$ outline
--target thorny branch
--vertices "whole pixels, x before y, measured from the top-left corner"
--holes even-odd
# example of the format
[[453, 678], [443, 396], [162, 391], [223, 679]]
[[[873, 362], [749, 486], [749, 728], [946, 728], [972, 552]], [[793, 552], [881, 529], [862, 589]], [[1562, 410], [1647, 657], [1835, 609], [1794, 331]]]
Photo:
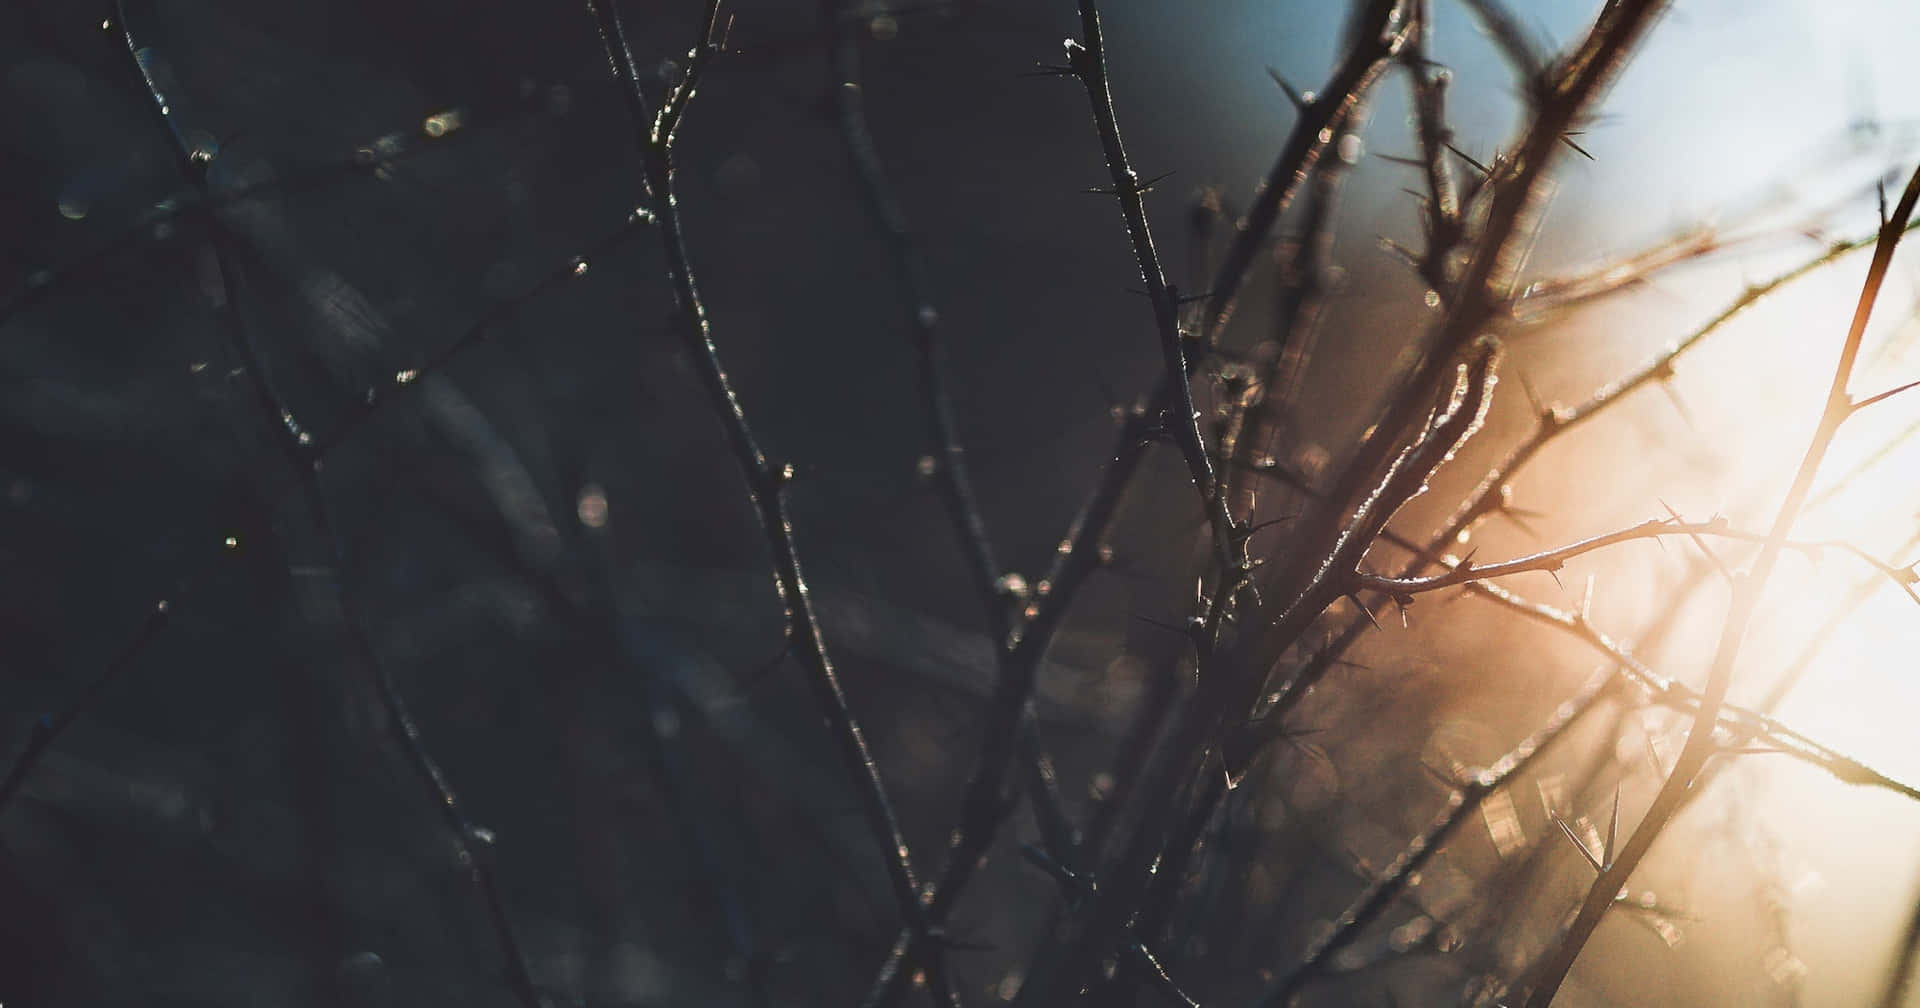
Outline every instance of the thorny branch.
[[[1354, 588], [1379, 592], [1402, 604], [1410, 604], [1413, 596], [1473, 582], [1528, 572], [1552, 572], [1561, 569], [1569, 559], [1617, 544], [1674, 535], [1691, 537], [1710, 536], [1753, 542], [1766, 542], [1766, 536], [1733, 528], [1722, 519], [1688, 523], [1675, 518], [1649, 520], [1632, 527], [1587, 538], [1571, 544], [1505, 561], [1475, 565], [1470, 556], [1453, 565], [1444, 573], [1421, 577], [1386, 577], [1355, 572], [1350, 582]], [[1920, 596], [1914, 592], [1915, 572], [1909, 568], [1898, 567], [1843, 541], [1784, 541], [1783, 546], [1816, 555], [1827, 548], [1848, 551], [1877, 570], [1920, 604]]]
[[1749, 571], [1738, 579], [1690, 734], [1668, 777], [1642, 819], [1605, 872], [1600, 873], [1573, 922], [1528, 983], [1528, 1008], [1543, 1008], [1550, 1004], [1569, 970], [1613, 900], [1687, 798], [1690, 788], [1716, 751], [1712, 727], [1725, 704], [1742, 643], [1766, 583], [1810, 492], [1822, 460], [1842, 424], [1853, 413], [1848, 387], [1870, 317], [1892, 258], [1920, 197], [1920, 171], [1916, 169], [1892, 213], [1883, 223], [1863, 288], [1839, 356], [1822, 416], [1759, 554]]
[[684, 75], [671, 89], [657, 114], [651, 114], [621, 18], [611, 0], [588, 0], [612, 69], [624, 87], [643, 166], [645, 186], [659, 230], [678, 309], [674, 321], [746, 482], [771, 553], [791, 644], [789, 651], [808, 669], [809, 681], [861, 803], [869, 829], [884, 858], [896, 906], [926, 952], [920, 963], [936, 993], [953, 1002], [940, 948], [927, 943], [928, 919], [906, 842], [859, 725], [847, 705], [808, 595], [784, 492], [794, 473], [790, 465], [774, 465], [762, 450], [719, 359], [692, 269], [674, 190], [673, 142], [679, 121], [696, 90], [704, 68], [718, 50], [719, 1], [708, 0]]

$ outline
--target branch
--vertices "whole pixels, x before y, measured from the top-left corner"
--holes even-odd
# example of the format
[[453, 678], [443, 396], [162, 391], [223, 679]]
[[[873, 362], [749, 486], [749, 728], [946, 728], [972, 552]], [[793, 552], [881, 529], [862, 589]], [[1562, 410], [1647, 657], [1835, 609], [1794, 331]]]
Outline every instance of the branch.
[[[718, 0], [707, 0], [698, 37], [683, 77], [652, 121], [618, 11], [611, 0], [588, 0], [613, 72], [625, 87], [633, 128], [643, 163], [645, 186], [658, 224], [678, 310], [673, 319], [745, 481], [770, 550], [791, 644], [790, 650], [809, 671], [809, 683], [860, 800], [870, 834], [883, 855], [896, 905], [918, 940], [927, 937], [926, 917], [906, 842], [862, 732], [846, 702], [807, 592], [785, 494], [793, 467], [773, 464], [761, 449], [721, 363], [692, 270], [674, 191], [673, 141], [679, 121], [698, 86], [701, 73], [717, 49]], [[936, 992], [951, 997], [939, 949], [922, 945], [928, 951], [922, 963]]]
[[[1767, 536], [1730, 527], [1723, 518], [1691, 523], [1674, 518], [1650, 519], [1632, 527], [1584, 539], [1568, 545], [1493, 564], [1474, 564], [1470, 557], [1453, 565], [1444, 573], [1422, 577], [1388, 577], [1354, 572], [1350, 581], [1351, 588], [1377, 591], [1401, 603], [1411, 603], [1412, 596], [1459, 585], [1526, 572], [1553, 572], [1562, 568], [1566, 560], [1620, 543], [1676, 535], [1691, 537], [1710, 536], [1750, 542], [1767, 542]], [[1915, 592], [1916, 573], [1908, 568], [1897, 567], [1841, 540], [1810, 541], [1784, 540], [1782, 546], [1813, 554], [1826, 549], [1842, 549], [1880, 572], [1920, 605], [1920, 595]]]
[[1825, 409], [1753, 568], [1738, 581], [1691, 731], [1671, 773], [1609, 870], [1599, 875], [1566, 933], [1537, 968], [1526, 1004], [1531, 1008], [1547, 1008], [1575, 960], [1615, 897], [1679, 808], [1716, 749], [1711, 730], [1725, 704], [1734, 666], [1761, 594], [1805, 502], [1828, 448], [1851, 409], [1847, 388], [1880, 287], [1920, 195], [1920, 170], [1914, 171], [1891, 217], [1883, 224], [1868, 273], [1836, 366]]
[[1326, 963], [1390, 906], [1461, 825], [1480, 808], [1483, 801], [1527, 769], [1587, 713], [1597, 708], [1619, 682], [1619, 672], [1608, 670], [1592, 677], [1575, 695], [1560, 705], [1543, 725], [1495, 763], [1453, 788], [1441, 810], [1424, 830], [1410, 842], [1378, 878], [1369, 883], [1328, 932], [1310, 946], [1299, 964], [1270, 988], [1260, 1004], [1280, 1008], [1325, 968]]
[[1079, 12], [1085, 43], [1066, 42], [1068, 68], [1084, 86], [1137, 265], [1153, 309], [1172, 403], [1163, 421], [1181, 452], [1212, 528], [1224, 573], [1245, 557], [1244, 546], [1215, 476], [1200, 430], [1192, 396], [1191, 375], [1185, 349], [1186, 337], [1179, 324], [1178, 294], [1165, 281], [1142, 199], [1148, 188], [1129, 163], [1118, 127], [1110, 91], [1098, 10], [1095, 0], [1079, 0]]
[[[1402, 569], [1400, 577], [1413, 577], [1437, 562], [1440, 555], [1484, 517], [1512, 509], [1510, 485], [1515, 476], [1554, 440], [1619, 406], [1632, 393], [1653, 383], [1672, 380], [1677, 360], [1777, 290], [1860, 249], [1874, 245], [1878, 235], [1834, 243], [1821, 254], [1766, 281], [1749, 287], [1710, 319], [1633, 371], [1599, 388], [1571, 408], [1535, 406], [1537, 418], [1534, 431], [1492, 466], [1476, 487], [1423, 546], [1404, 544], [1416, 558]], [[1370, 626], [1368, 619], [1355, 617], [1282, 689], [1276, 710], [1283, 715]], [[1258, 469], [1285, 480], [1319, 500], [1327, 495], [1268, 459]], [[1920, 220], [1906, 227], [1909, 231], [1920, 227]]]
[[1203, 341], [1215, 342], [1231, 321], [1239, 293], [1276, 221], [1331, 139], [1331, 129], [1367, 91], [1407, 37], [1407, 26], [1395, 24], [1400, 8], [1396, 2], [1378, 2], [1369, 5], [1370, 19], [1360, 25], [1352, 49], [1348, 51], [1328, 82], [1313, 101], [1301, 103], [1300, 115], [1246, 214], [1236, 228], [1234, 237], [1210, 288], [1203, 318]]
[[[319, 477], [311, 436], [302, 431], [274, 385], [241, 315], [236, 294], [237, 273], [226, 234], [209, 216], [214, 267], [224, 294], [222, 316], [230, 346], [242, 365], [257, 405], [273, 432], [273, 439], [300, 485], [319, 535], [329, 545], [340, 580], [336, 589], [343, 627], [354, 657], [372, 677], [384, 709], [388, 729], [434, 801], [460, 861], [480, 893], [506, 963], [506, 980], [518, 999], [529, 1008], [537, 1008], [541, 1002], [499, 891], [492, 864], [493, 834], [477, 827], [467, 818], [442, 769], [432, 757], [387, 665], [380, 661], [356, 599], [347, 584], [345, 548]], [[142, 60], [121, 0], [115, 0], [112, 16], [102, 27], [116, 33], [125, 50], [126, 64], [149, 99], [155, 122], [172, 139], [177, 170], [207, 200], [207, 171], [215, 154], [190, 146], [170, 115], [169, 103]], [[152, 621], [140, 641], [150, 640], [159, 627]], [[162, 602], [155, 615], [166, 611]]]
[[[1046, 838], [1048, 855], [1058, 860], [1070, 859], [1075, 838], [1041, 741], [1031, 702], [1033, 676], [1016, 667], [1008, 647], [1016, 607], [1024, 602], [1008, 592], [969, 478], [936, 335], [938, 314], [927, 289], [927, 276], [903, 208], [889, 183], [866, 119], [852, 18], [842, 11], [843, 0], [825, 0], [825, 16], [833, 39], [830, 87], [836, 106], [841, 133], [873, 219], [888, 242], [918, 354], [922, 392], [937, 484], [977, 594], [984, 606], [1000, 666], [1000, 678], [1017, 684], [990, 707], [981, 753], [966, 787], [960, 820], [953, 831], [946, 871], [923, 898], [928, 932], [943, 925], [976, 867], [1014, 806], [1003, 794], [1010, 759], [1001, 756], [1009, 740], [1020, 763], [1030, 804]], [[897, 937], [863, 1004], [876, 1006], [895, 1003], [905, 984], [907, 960], [923, 961], [928, 951], [915, 946], [915, 930], [910, 924]]]
[[[518, 295], [502, 301], [475, 319], [461, 334], [418, 367], [401, 370], [350, 403], [348, 416], [329, 434], [301, 446], [307, 465], [290, 471], [286, 485], [265, 492], [266, 510], [275, 512], [293, 496], [306, 491], [302, 470], [322, 464], [374, 415], [421, 389], [428, 379], [444, 372], [466, 351], [488, 340], [492, 327], [510, 317], [533, 298], [578, 275], [580, 263], [612, 251], [635, 233], [638, 225], [652, 222], [651, 212], [635, 211], [614, 231], [591, 245], [586, 255], [569, 257]], [[0, 810], [7, 805], [53, 743], [92, 705], [112, 682], [132, 668], [165, 627], [165, 614], [194, 596], [203, 579], [219, 568], [210, 563], [170, 579], [176, 590], [166, 599], [160, 600], [122, 650], [65, 708], [38, 724], [0, 789]], [[191, 205], [213, 211], [227, 201], [212, 200]], [[225, 556], [233, 549], [223, 546], [209, 556]]]

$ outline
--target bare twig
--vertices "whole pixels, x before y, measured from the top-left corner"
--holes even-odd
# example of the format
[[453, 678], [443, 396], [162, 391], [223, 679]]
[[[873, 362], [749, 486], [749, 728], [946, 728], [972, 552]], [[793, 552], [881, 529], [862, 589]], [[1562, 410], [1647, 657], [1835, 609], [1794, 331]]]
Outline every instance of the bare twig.
[[1279, 1008], [1315, 977], [1328, 962], [1398, 897], [1454, 832], [1478, 810], [1483, 800], [1526, 770], [1587, 713], [1603, 702], [1620, 679], [1618, 671], [1603, 670], [1554, 711], [1545, 723], [1494, 764], [1458, 784], [1429, 825], [1360, 894], [1326, 934], [1311, 945], [1299, 964], [1269, 989], [1260, 1004]]
[[1178, 293], [1165, 281], [1142, 199], [1151, 183], [1143, 183], [1129, 162], [1119, 130], [1107, 77], [1107, 60], [1101, 33], [1099, 12], [1095, 0], [1079, 0], [1083, 44], [1069, 40], [1066, 47], [1069, 70], [1084, 86], [1133, 252], [1154, 313], [1171, 401], [1163, 422], [1187, 464], [1189, 476], [1203, 501], [1225, 576], [1237, 560], [1244, 560], [1244, 542], [1237, 534], [1226, 496], [1221, 492], [1199, 428], [1193, 402], [1186, 336], [1179, 323]]
[[[1507, 302], [1507, 277], [1513, 266], [1509, 246], [1535, 201], [1538, 183], [1561, 144], [1561, 135], [1584, 115], [1618, 67], [1664, 6], [1661, 0], [1610, 0], [1579, 45], [1555, 66], [1555, 75], [1511, 158], [1502, 162], [1485, 184], [1485, 213], [1463, 271], [1445, 296], [1447, 312], [1428, 341], [1421, 364], [1389, 393], [1383, 414], [1330, 488], [1327, 505], [1312, 512], [1298, 530], [1301, 543], [1327, 543], [1419, 422], [1434, 391], [1445, 386], [1463, 348], [1493, 322]], [[1306, 548], [1279, 576], [1284, 593], [1298, 596], [1324, 561], [1324, 554]]]
[[[1688, 523], [1677, 518], [1651, 519], [1629, 528], [1587, 538], [1568, 545], [1501, 562], [1477, 564], [1470, 559], [1454, 564], [1444, 573], [1421, 577], [1397, 578], [1354, 573], [1352, 587], [1379, 592], [1406, 605], [1414, 595], [1483, 580], [1527, 572], [1549, 572], [1559, 570], [1569, 559], [1617, 544], [1674, 535], [1691, 537], [1712, 536], [1751, 542], [1767, 542], [1766, 536], [1733, 528], [1722, 519]], [[1919, 605], [1920, 594], [1915, 594], [1913, 572], [1876, 557], [1848, 543], [1836, 540], [1818, 541], [1785, 540], [1782, 546], [1814, 554], [1827, 548], [1847, 551], [1903, 589]]]
[[[651, 114], [616, 6], [606, 0], [588, 0], [614, 73], [622, 83], [644, 168], [645, 185], [660, 232], [678, 308], [675, 323], [746, 482], [770, 550], [792, 644], [791, 651], [809, 671], [809, 681], [861, 803], [870, 833], [883, 855], [898, 911], [922, 942], [927, 935], [926, 914], [905, 840], [860, 728], [847, 705], [808, 595], [785, 495], [793, 467], [775, 464], [763, 453], [719, 359], [692, 269], [674, 191], [673, 141], [679, 121], [696, 90], [704, 68], [718, 49], [719, 0], [708, 0], [687, 68], [656, 114]], [[934, 990], [952, 1001], [939, 948], [924, 944], [922, 961]]]
[[1916, 170], [1880, 235], [1854, 315], [1841, 351], [1822, 416], [1757, 559], [1736, 585], [1693, 727], [1670, 775], [1610, 868], [1599, 876], [1565, 934], [1534, 972], [1526, 1004], [1533, 1008], [1549, 1005], [1575, 960], [1617, 894], [1686, 799], [1686, 794], [1717, 749], [1710, 729], [1723, 708], [1742, 643], [1766, 583], [1807, 498], [1820, 465], [1838, 429], [1852, 411], [1847, 388], [1881, 284], [1920, 195], [1920, 170]]
[[[209, 218], [213, 259], [224, 296], [222, 315], [231, 349], [241, 363], [257, 405], [273, 432], [273, 439], [299, 484], [317, 530], [332, 552], [335, 570], [342, 572], [337, 592], [345, 635], [357, 661], [373, 677], [393, 739], [432, 796], [461, 862], [481, 895], [506, 963], [506, 978], [516, 997], [529, 1008], [538, 1008], [540, 999], [509, 917], [493, 871], [491, 848], [494, 834], [476, 827], [467, 817], [441, 768], [430, 754], [389, 667], [379, 659], [354, 593], [346, 585], [345, 549], [311, 453], [313, 439], [301, 430], [275, 386], [239, 313], [237, 267], [222, 229]], [[113, 17], [102, 26], [115, 31], [124, 48], [127, 63], [148, 98], [157, 125], [171, 137], [180, 175], [205, 195], [206, 172], [214, 156], [191, 145], [174, 125], [167, 100], [143, 61], [122, 3], [116, 0]], [[151, 623], [145, 641], [157, 627]]]
[[1244, 218], [1237, 225], [1234, 237], [1209, 290], [1203, 320], [1205, 341], [1216, 341], [1230, 323], [1238, 296], [1270, 231], [1331, 138], [1333, 125], [1348, 115], [1398, 50], [1407, 33], [1396, 2], [1371, 2], [1354, 38], [1354, 47], [1345, 54], [1327, 84], [1312, 102], [1300, 102], [1300, 115]]

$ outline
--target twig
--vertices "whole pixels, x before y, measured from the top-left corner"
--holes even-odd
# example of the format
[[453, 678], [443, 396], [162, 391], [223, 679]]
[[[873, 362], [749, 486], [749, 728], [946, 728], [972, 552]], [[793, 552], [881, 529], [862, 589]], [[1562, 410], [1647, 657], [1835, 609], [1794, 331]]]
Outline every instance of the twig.
[[1279, 1008], [1316, 976], [1336, 953], [1347, 946], [1405, 890], [1430, 859], [1475, 812], [1487, 796], [1508, 785], [1516, 775], [1526, 770], [1575, 724], [1604, 700], [1621, 679], [1616, 667], [1593, 676], [1578, 692], [1559, 706], [1545, 723], [1496, 762], [1457, 785], [1428, 827], [1415, 837], [1383, 872], [1366, 887], [1323, 937], [1312, 944], [1296, 967], [1269, 988], [1260, 1004]]
[[[1586, 110], [1665, 4], [1659, 0], [1610, 0], [1578, 47], [1559, 63], [1557, 73], [1511, 158], [1503, 162], [1486, 183], [1484, 220], [1462, 273], [1446, 297], [1447, 311], [1425, 348], [1423, 362], [1388, 395], [1383, 414], [1334, 482], [1326, 506], [1309, 515], [1299, 531], [1301, 541], [1312, 545], [1330, 541], [1348, 513], [1419, 422], [1434, 390], [1444, 387], [1463, 348], [1486, 329], [1506, 302], [1506, 276], [1513, 267], [1507, 248], [1535, 201], [1537, 184], [1560, 145], [1560, 137]], [[1279, 576], [1287, 594], [1299, 595], [1325, 557], [1308, 549]]]
[[[986, 616], [1004, 678], [1019, 678], [1009, 646], [1019, 600], [1008, 593], [972, 488], [958, 434], [936, 331], [939, 316], [928, 291], [927, 277], [903, 208], [889, 183], [867, 123], [850, 11], [843, 11], [843, 0], [825, 0], [825, 14], [833, 37], [831, 86], [843, 138], [872, 215], [892, 253], [919, 359], [922, 396], [933, 452], [934, 476]], [[1075, 839], [1042, 745], [1031, 703], [1030, 676], [1022, 696], [989, 709], [982, 754], [966, 786], [960, 821], [951, 834], [948, 868], [924, 897], [928, 930], [942, 926], [976, 865], [1013, 808], [1002, 794], [1007, 767], [995, 757], [1007, 732], [1011, 731], [1029, 801], [1046, 838], [1050, 857], [1069, 860]], [[894, 1003], [905, 984], [904, 961], [925, 957], [915, 946], [912, 927], [902, 930], [863, 1004], [876, 1006]]]
[[[1677, 535], [1693, 538], [1709, 536], [1764, 543], [1768, 537], [1730, 527], [1723, 519], [1689, 523], [1676, 518], [1651, 519], [1634, 526], [1510, 560], [1479, 565], [1468, 559], [1453, 565], [1444, 573], [1421, 577], [1399, 578], [1354, 573], [1351, 580], [1352, 587], [1379, 592], [1405, 605], [1416, 595], [1469, 583], [1526, 572], [1549, 572], [1559, 570], [1568, 559], [1621, 543]], [[1830, 548], [1848, 551], [1903, 589], [1919, 605], [1920, 594], [1915, 594], [1913, 572], [1880, 559], [1848, 543], [1836, 540], [1816, 541], [1785, 540], [1782, 546], [1811, 553]]]
[[[427, 380], [446, 371], [459, 356], [488, 339], [492, 328], [535, 297], [576, 276], [578, 263], [613, 250], [635, 233], [637, 225], [651, 222], [651, 213], [634, 212], [618, 228], [590, 246], [587, 256], [569, 256], [566, 263], [548, 272], [519, 295], [503, 301], [481, 314], [457, 337], [418, 367], [402, 370], [349, 404], [351, 412], [331, 433], [302, 447], [306, 465], [289, 470], [286, 485], [266, 492], [267, 508], [274, 511], [292, 497], [306, 492], [302, 470], [323, 463], [372, 417], [426, 385]], [[174, 590], [148, 615], [117, 657], [60, 712], [38, 726], [0, 790], [0, 810], [6, 805], [49, 748], [81, 714], [96, 703], [103, 690], [132, 667], [163, 631], [165, 620], [155, 621], [155, 611], [174, 612], [194, 595], [204, 579], [219, 568], [209, 562], [173, 580]], [[196, 205], [212, 209], [220, 205], [217, 201]], [[231, 550], [223, 549], [209, 556], [223, 555]]]
[[1526, 1003], [1531, 1008], [1544, 1008], [1550, 1003], [1581, 950], [1617, 894], [1686, 799], [1689, 790], [1716, 750], [1711, 728], [1725, 703], [1738, 653], [1766, 583], [1807, 498], [1826, 451], [1852, 408], [1847, 388], [1881, 284], [1920, 195], [1920, 170], [1916, 170], [1880, 235], [1854, 315], [1840, 353], [1822, 417], [1753, 567], [1736, 585], [1692, 730], [1669, 776], [1609, 870], [1599, 876], [1565, 934], [1537, 968]]
[[1185, 334], [1180, 326], [1178, 296], [1164, 278], [1142, 198], [1151, 183], [1143, 183], [1129, 162], [1119, 130], [1107, 77], [1106, 58], [1096, 0], [1078, 0], [1084, 43], [1066, 42], [1068, 67], [1085, 89], [1134, 256], [1152, 307], [1172, 400], [1163, 422], [1180, 450], [1211, 526], [1225, 577], [1245, 555], [1243, 540], [1239, 537], [1225, 495], [1221, 493], [1198, 424], [1198, 414], [1194, 408]]
[[1377, 2], [1368, 5], [1368, 19], [1359, 24], [1354, 43], [1315, 100], [1301, 104], [1299, 117], [1247, 212], [1234, 231], [1234, 237], [1211, 286], [1203, 318], [1203, 342], [1214, 343], [1230, 324], [1238, 296], [1271, 230], [1296, 191], [1300, 181], [1308, 176], [1332, 135], [1331, 127], [1348, 113], [1370, 87], [1406, 38], [1407, 26], [1395, 24], [1400, 5], [1393, 2]]
[[[430, 754], [389, 667], [379, 659], [355, 597], [346, 585], [344, 543], [338, 532], [311, 453], [312, 439], [300, 430], [276, 389], [240, 316], [235, 287], [238, 275], [221, 228], [209, 218], [214, 263], [223, 292], [229, 343], [243, 367], [256, 400], [291, 471], [295, 473], [317, 529], [333, 553], [335, 569], [343, 572], [337, 589], [344, 630], [357, 660], [374, 678], [391, 734], [432, 796], [448, 830], [461, 863], [480, 892], [507, 965], [506, 980], [518, 999], [529, 1008], [538, 1008], [540, 999], [505, 907], [492, 866], [493, 833], [477, 828], [466, 816], [439, 765]], [[151, 103], [158, 124], [172, 138], [179, 172], [205, 196], [206, 172], [213, 155], [190, 147], [169, 116], [168, 102], [142, 60], [122, 3], [115, 0], [113, 18], [102, 27], [117, 28], [129, 64]]]
[[102, 671], [55, 715], [36, 719], [24, 748], [16, 758], [4, 781], [0, 781], [0, 812], [4, 811], [53, 744], [79, 716], [94, 705], [104, 690], [133, 665], [166, 626], [173, 605], [163, 598], [152, 606], [140, 629]]
[[[1750, 286], [1714, 316], [1630, 372], [1597, 389], [1572, 408], [1537, 406], [1534, 431], [1489, 468], [1479, 483], [1421, 548], [1409, 548], [1416, 558], [1401, 570], [1401, 577], [1413, 577], [1437, 561], [1438, 555], [1484, 517], [1512, 509], [1510, 485], [1515, 476], [1553, 441], [1618, 407], [1630, 394], [1649, 385], [1672, 380], [1677, 360], [1764, 300], [1766, 296], [1823, 267], [1875, 243], [1877, 236], [1870, 236], [1834, 243], [1819, 255], [1762, 283]], [[1335, 634], [1334, 642], [1297, 673], [1281, 692], [1277, 709], [1282, 713], [1292, 708], [1307, 688], [1317, 683], [1331, 662], [1350, 648], [1369, 627], [1369, 621], [1357, 616]], [[1319, 492], [1271, 463], [1261, 470], [1289, 480], [1314, 495]], [[1918, 220], [1907, 229], [1920, 228]]]
[[[617, 8], [608, 0], [588, 0], [611, 66], [624, 89], [643, 165], [645, 185], [660, 232], [678, 309], [674, 321], [713, 409], [723, 425], [734, 459], [744, 476], [770, 550], [794, 654], [808, 671], [810, 684], [859, 798], [871, 835], [883, 855], [897, 908], [918, 939], [927, 937], [926, 917], [910, 855], [891, 803], [860, 728], [846, 702], [809, 598], [784, 492], [792, 476], [792, 466], [773, 464], [761, 449], [719, 359], [692, 270], [674, 191], [673, 141], [680, 118], [696, 90], [704, 68], [718, 49], [719, 0], [707, 0], [696, 42], [683, 75], [656, 115], [648, 115], [648, 104]], [[927, 952], [921, 961], [936, 992], [949, 995], [940, 949], [923, 945]]]

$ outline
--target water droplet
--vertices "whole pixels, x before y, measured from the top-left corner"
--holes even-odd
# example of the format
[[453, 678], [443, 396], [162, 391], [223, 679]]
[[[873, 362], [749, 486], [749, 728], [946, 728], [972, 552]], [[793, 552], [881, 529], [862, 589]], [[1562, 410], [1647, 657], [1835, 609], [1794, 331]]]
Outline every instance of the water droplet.
[[57, 209], [62, 218], [72, 221], [79, 221], [86, 217], [90, 208], [90, 204], [84, 197], [76, 196], [66, 196], [58, 200]]
[[937, 310], [932, 305], [923, 305], [918, 309], [916, 317], [919, 324], [922, 328], [931, 329], [937, 324], [939, 317]]
[[490, 829], [479, 826], [472, 826], [469, 832], [472, 840], [487, 847], [495, 844], [498, 836]]
[[439, 138], [457, 130], [463, 125], [464, 114], [462, 109], [455, 108], [427, 117], [423, 124], [423, 131], [429, 138]]
[[580, 491], [577, 502], [577, 516], [582, 525], [594, 529], [600, 529], [606, 526], [609, 516], [609, 505], [604, 489], [594, 484], [589, 484]]
[[170, 604], [168, 600], [162, 599], [157, 602], [156, 607], [156, 611], [162, 613], [168, 612], [170, 608]]
[[209, 366], [206, 361], [198, 361], [190, 364], [189, 369], [190, 373], [197, 375], [203, 373]]
[[922, 478], [932, 478], [938, 470], [937, 460], [931, 454], [920, 456], [916, 464], [916, 472]]
[[573, 264], [572, 271], [575, 276], [585, 275], [588, 271], [589, 267], [587, 260], [583, 257], [576, 257]]
[[229, 535], [224, 540], [224, 545], [226, 549], [231, 550], [237, 549], [239, 542], [237, 537]]
[[1351, 165], [1358, 164], [1364, 153], [1364, 144], [1360, 136], [1355, 133], [1346, 133], [1341, 136], [1337, 145], [1336, 152], [1339, 159], [1346, 164]]
[[1423, 294], [1423, 300], [1427, 307], [1432, 308], [1438, 308], [1441, 303], [1441, 297], [1437, 291], [1430, 289]]
[[395, 373], [394, 380], [396, 384], [405, 385], [410, 384], [418, 378], [419, 374], [416, 369], [406, 369]]

